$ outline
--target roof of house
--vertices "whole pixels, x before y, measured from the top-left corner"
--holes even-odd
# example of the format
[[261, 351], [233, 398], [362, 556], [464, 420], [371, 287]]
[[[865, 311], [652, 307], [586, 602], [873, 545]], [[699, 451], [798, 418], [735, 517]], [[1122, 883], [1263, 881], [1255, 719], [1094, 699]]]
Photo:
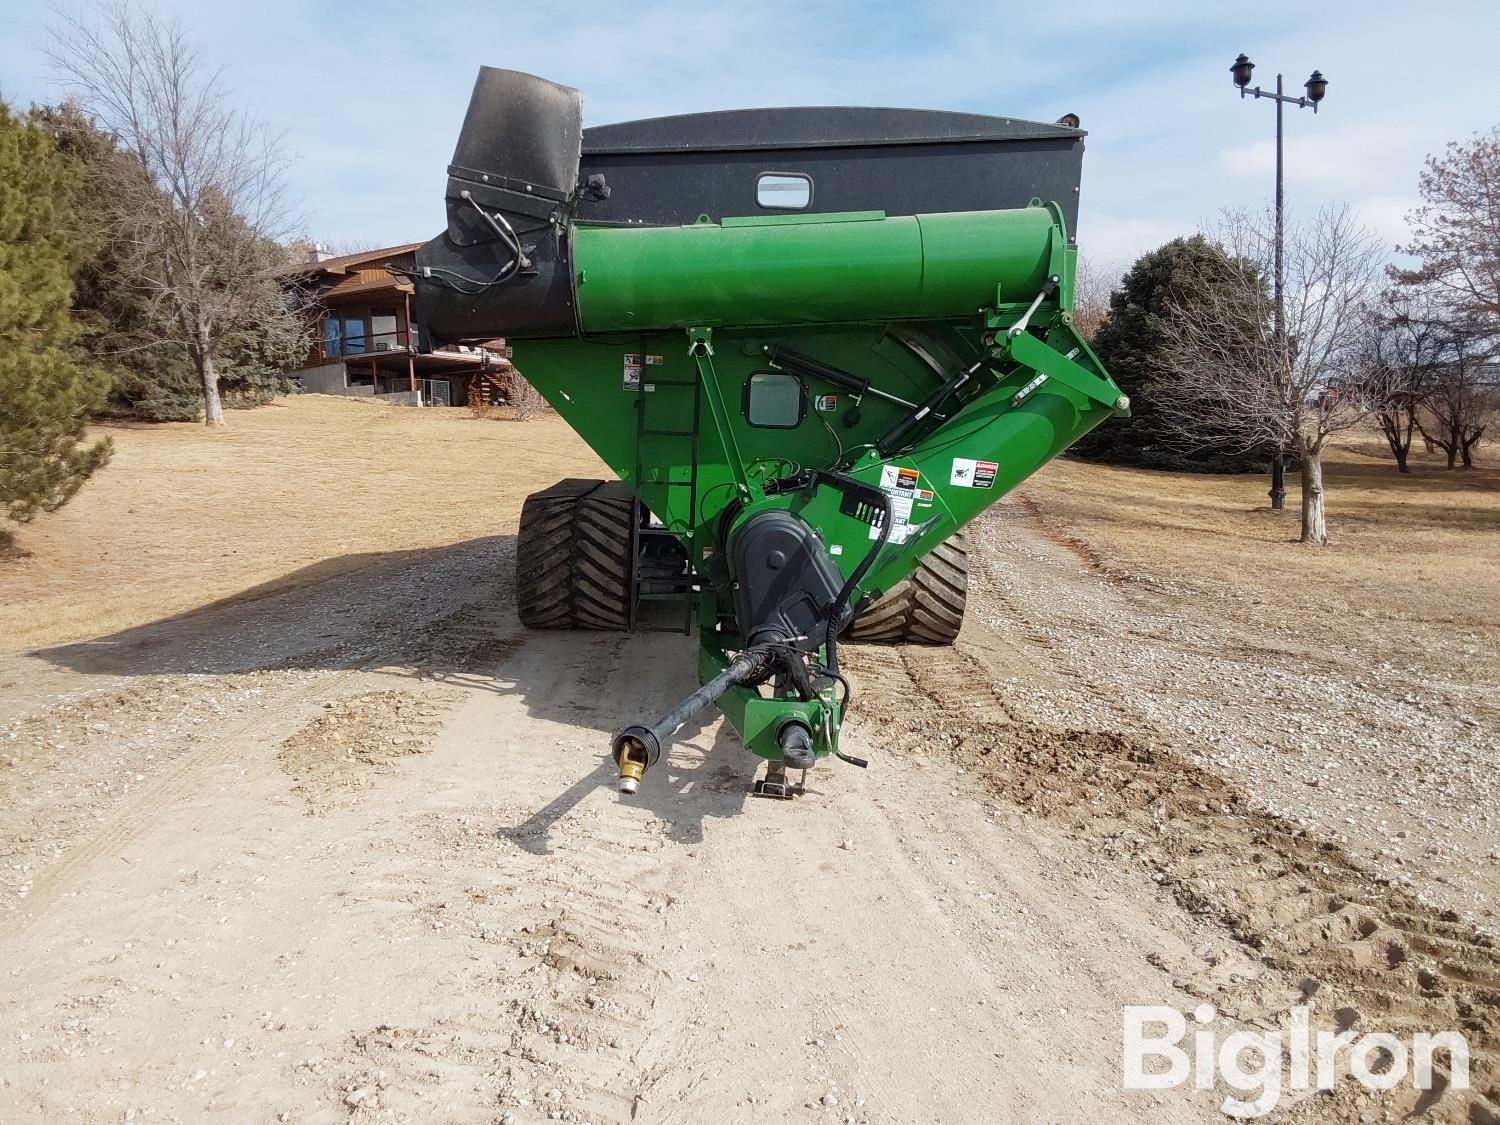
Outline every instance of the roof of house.
[[286, 275], [321, 273], [344, 275], [351, 270], [367, 263], [377, 263], [382, 259], [387, 259], [414, 252], [424, 243], [419, 242], [371, 250], [330, 258], [315, 262], [291, 263], [280, 271]]

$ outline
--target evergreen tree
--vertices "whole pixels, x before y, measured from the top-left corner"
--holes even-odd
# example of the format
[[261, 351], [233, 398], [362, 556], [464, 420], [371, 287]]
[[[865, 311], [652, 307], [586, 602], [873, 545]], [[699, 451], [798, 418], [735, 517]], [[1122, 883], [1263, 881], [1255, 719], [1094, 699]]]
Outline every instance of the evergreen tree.
[[1152, 468], [1206, 472], [1247, 472], [1268, 464], [1265, 452], [1231, 453], [1209, 441], [1188, 449], [1164, 426], [1153, 393], [1153, 384], [1162, 373], [1172, 330], [1172, 309], [1190, 304], [1209, 286], [1225, 287], [1227, 268], [1253, 269], [1251, 265], [1227, 266], [1225, 257], [1201, 234], [1173, 240], [1139, 257], [1110, 297], [1109, 310], [1091, 345], [1131, 403], [1131, 415], [1095, 429], [1071, 449], [1087, 460]]
[[74, 186], [69, 167], [43, 128], [18, 118], [0, 102], [0, 502], [10, 519], [22, 522], [63, 505], [110, 456], [108, 439], [84, 443], [85, 417], [104, 401], [108, 377], [87, 361], [78, 345], [79, 327], [71, 315], [72, 271], [87, 249], [73, 218], [72, 195]]
[[127, 156], [119, 151], [114, 140], [71, 103], [33, 109], [33, 119], [49, 131], [60, 153], [70, 162], [80, 201], [77, 222], [87, 239], [88, 251], [74, 269], [73, 312], [84, 331], [81, 342], [97, 365], [106, 370], [111, 384], [100, 415], [154, 422], [199, 420], [202, 415], [202, 390], [190, 359], [159, 321], [167, 313], [130, 282], [125, 259], [129, 249], [118, 244], [119, 234], [106, 209], [90, 203], [104, 198], [112, 185], [138, 173]]

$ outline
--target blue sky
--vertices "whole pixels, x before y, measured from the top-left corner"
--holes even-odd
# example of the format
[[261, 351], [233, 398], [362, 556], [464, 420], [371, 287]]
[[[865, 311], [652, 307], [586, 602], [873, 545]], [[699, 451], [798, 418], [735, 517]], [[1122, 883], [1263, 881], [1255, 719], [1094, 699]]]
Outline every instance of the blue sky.
[[[1273, 187], [1272, 104], [1236, 99], [1227, 66], [1243, 50], [1257, 62], [1256, 80], [1271, 84], [1279, 67], [1296, 90], [1315, 66], [1331, 80], [1323, 109], [1288, 111], [1287, 184], [1289, 203], [1299, 211], [1346, 200], [1392, 245], [1400, 238], [1424, 154], [1500, 121], [1500, 79], [1495, 78], [1500, 6], [1489, 2], [1239, 2], [857, 4], [814, 0], [750, 0], [730, 5], [672, 0], [602, 3], [301, 3], [285, 0], [209, 4], [156, 0], [157, 9], [179, 15], [211, 57], [227, 66], [230, 86], [281, 132], [295, 157], [293, 186], [309, 234], [331, 244], [391, 244], [429, 237], [441, 227], [444, 173], [476, 69], [483, 64], [523, 69], [583, 90], [586, 125], [671, 113], [762, 105], [861, 104], [948, 108], [1045, 120], [1076, 111], [1089, 131], [1078, 235], [1084, 254], [1103, 268], [1122, 268], [1139, 252], [1211, 219], [1223, 207], [1264, 202]], [[0, 0], [0, 94], [18, 103], [57, 97], [41, 53], [52, 5], [28, 0]]]

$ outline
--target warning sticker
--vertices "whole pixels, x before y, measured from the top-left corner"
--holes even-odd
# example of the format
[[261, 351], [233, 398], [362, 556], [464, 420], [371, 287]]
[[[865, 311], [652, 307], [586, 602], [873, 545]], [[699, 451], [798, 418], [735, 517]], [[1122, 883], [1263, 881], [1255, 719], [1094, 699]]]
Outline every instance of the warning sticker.
[[[918, 470], [912, 467], [885, 464], [882, 468], [881, 487], [890, 497], [890, 510], [891, 526], [888, 541], [893, 544], [903, 544], [912, 536], [912, 529], [908, 526], [914, 504], [921, 493], [917, 486], [920, 478]], [[880, 527], [871, 527], [869, 538], [879, 539]], [[931, 495], [928, 491], [929, 502]]]
[[[625, 390], [636, 391], [641, 390], [642, 357], [641, 353], [623, 353], [623, 385]], [[644, 356], [645, 366], [660, 366], [663, 362], [663, 355], [648, 355]], [[655, 390], [655, 384], [648, 383], [644, 388], [647, 393]]]
[[914, 497], [915, 503], [918, 507], [928, 507], [932, 506], [934, 498], [934, 494], [932, 490], [926, 489], [918, 489]]
[[963, 458], [954, 458], [952, 462], [950, 484], [954, 486], [978, 488], [992, 488], [998, 470], [998, 463], [991, 461], [985, 461]]
[[903, 491], [909, 493], [916, 491], [919, 478], [918, 471], [914, 468], [889, 465], [885, 465], [882, 469], [881, 488], [887, 491]]
[[[915, 531], [908, 523], [898, 521], [893, 517], [891, 530], [888, 539], [888, 543], [897, 545], [905, 543]], [[879, 538], [880, 531], [878, 527], [872, 526], [869, 532], [869, 539], [874, 540]]]
[[822, 394], [815, 396], [814, 400], [815, 404], [815, 409], [820, 412], [835, 412], [837, 408], [838, 396], [833, 394]]

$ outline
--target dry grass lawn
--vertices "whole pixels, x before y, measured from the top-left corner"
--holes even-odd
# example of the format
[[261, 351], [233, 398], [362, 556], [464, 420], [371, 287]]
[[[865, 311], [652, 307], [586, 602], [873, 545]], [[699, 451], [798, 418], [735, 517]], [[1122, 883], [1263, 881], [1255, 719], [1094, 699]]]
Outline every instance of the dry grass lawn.
[[[115, 440], [115, 459], [62, 510], [16, 529], [17, 552], [0, 563], [0, 651], [24, 649], [93, 637], [158, 620], [232, 596], [381, 563], [382, 556], [513, 531], [519, 514], [517, 498], [568, 475], [605, 476], [604, 466], [559, 418], [549, 414], [522, 424], [475, 420], [464, 410], [416, 410], [329, 396], [297, 396], [254, 410], [230, 412], [228, 429], [214, 433], [195, 423], [102, 427]], [[534, 457], [505, 459], [508, 488], [498, 488], [498, 450], [517, 441], [532, 447]], [[519, 463], [525, 479], [513, 479]]]
[[1413, 651], [1449, 668], [1462, 665], [1470, 682], [1500, 679], [1500, 472], [1493, 447], [1480, 447], [1481, 465], [1472, 470], [1446, 471], [1440, 458], [1413, 454], [1411, 474], [1399, 475], [1378, 437], [1362, 437], [1329, 453], [1325, 466], [1331, 546], [1319, 548], [1298, 545], [1298, 477], [1289, 473], [1287, 506], [1283, 514], [1270, 512], [1266, 477], [1188, 475], [1098, 466], [1065, 459], [1043, 470], [1025, 489], [1049, 523], [1111, 569], [1152, 575], [1220, 600], [1225, 613], [1269, 616], [1279, 631], [1290, 630], [1317, 648], [1326, 636], [1332, 649], [1358, 659]]
[[[210, 604], [397, 558], [401, 553], [514, 531], [520, 496], [567, 476], [606, 476], [603, 466], [566, 425], [550, 413], [521, 424], [470, 419], [466, 411], [419, 411], [333, 397], [301, 396], [233, 415], [223, 433], [188, 424], [107, 427], [116, 444], [115, 461], [60, 512], [18, 529], [19, 555], [0, 563], [0, 651], [23, 649], [99, 636]], [[1154, 576], [1250, 618], [1262, 614], [1319, 644], [1324, 633], [1352, 655], [1404, 644], [1445, 663], [1460, 655], [1474, 676], [1500, 676], [1500, 469], [1447, 472], [1437, 461], [1418, 457], [1413, 474], [1401, 477], [1373, 440], [1334, 452], [1327, 469], [1332, 547], [1320, 550], [1296, 545], [1295, 476], [1286, 513], [1270, 514], [1261, 477], [1175, 475], [1058, 461], [1025, 487], [1025, 496], [1053, 528], [1107, 570]], [[525, 479], [498, 480], [501, 449], [523, 441], [531, 455], [504, 461]]]

